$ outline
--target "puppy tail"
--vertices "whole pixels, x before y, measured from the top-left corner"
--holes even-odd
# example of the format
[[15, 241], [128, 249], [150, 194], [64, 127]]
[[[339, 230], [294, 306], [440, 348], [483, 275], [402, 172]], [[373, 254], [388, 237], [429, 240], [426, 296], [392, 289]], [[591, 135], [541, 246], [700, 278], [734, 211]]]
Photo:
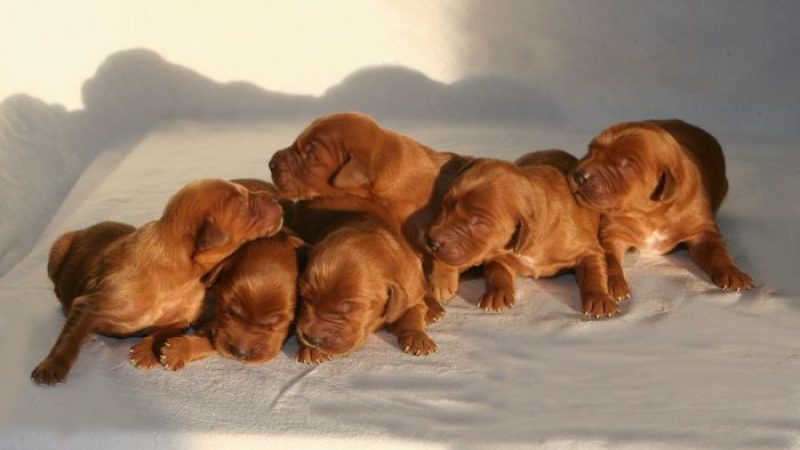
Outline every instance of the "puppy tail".
[[58, 276], [63, 262], [72, 246], [73, 241], [77, 234], [77, 231], [71, 231], [60, 236], [54, 243], [51, 248], [48, 261], [47, 269], [49, 278], [55, 283], [57, 283]]

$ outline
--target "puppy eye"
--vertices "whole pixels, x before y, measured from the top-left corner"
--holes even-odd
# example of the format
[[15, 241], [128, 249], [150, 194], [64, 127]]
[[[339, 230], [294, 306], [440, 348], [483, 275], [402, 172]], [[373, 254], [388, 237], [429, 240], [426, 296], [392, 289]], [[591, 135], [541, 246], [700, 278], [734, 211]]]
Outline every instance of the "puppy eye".
[[304, 148], [304, 153], [308, 155], [310, 155], [315, 149], [315, 145], [312, 143], [308, 143]]
[[263, 319], [263, 324], [266, 325], [271, 326], [276, 325], [282, 321], [283, 319], [283, 315], [281, 314], [272, 314]]
[[618, 166], [621, 168], [629, 168], [631, 165], [631, 160], [627, 158], [621, 158], [618, 163]]

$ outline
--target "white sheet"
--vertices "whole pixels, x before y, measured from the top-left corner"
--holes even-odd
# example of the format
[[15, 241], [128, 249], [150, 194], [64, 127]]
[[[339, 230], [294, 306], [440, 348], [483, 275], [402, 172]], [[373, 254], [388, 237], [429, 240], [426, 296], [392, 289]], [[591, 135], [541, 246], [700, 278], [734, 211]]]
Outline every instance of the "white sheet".
[[[379, 332], [357, 354], [313, 367], [293, 362], [297, 346], [292, 340], [275, 361], [259, 366], [248, 366], [214, 356], [177, 373], [164, 370], [138, 371], [127, 362], [127, 350], [135, 341], [99, 337], [86, 344], [65, 385], [37, 387], [27, 378], [34, 365], [46, 355], [64, 322], [45, 270], [48, 247], [61, 232], [109, 218], [139, 224], [157, 216], [170, 194], [190, 179], [206, 177], [266, 177], [266, 163], [274, 150], [287, 146], [304, 125], [303, 121], [183, 121], [160, 126], [130, 145], [100, 150], [27, 256], [0, 278], [0, 380], [0, 448], [255, 448], [267, 443], [280, 447], [314, 448], [435, 447], [466, 448], [506, 447], [511, 448], [736, 448], [800, 446], [800, 399], [797, 380], [800, 367], [800, 291], [798, 284], [798, 146], [752, 142], [728, 135], [719, 136], [727, 152], [731, 192], [720, 213], [721, 228], [738, 263], [756, 279], [755, 291], [727, 295], [716, 289], [682, 252], [663, 258], [629, 257], [625, 264], [634, 295], [620, 317], [605, 321], [586, 320], [579, 312], [578, 292], [572, 276], [518, 282], [519, 302], [510, 312], [486, 314], [475, 306], [483, 281], [462, 282], [461, 295], [448, 306], [446, 318], [429, 329], [440, 350], [431, 357], [410, 357], [399, 350], [391, 334]], [[511, 159], [530, 149], [561, 147], [581, 156], [591, 135], [502, 126], [411, 125], [390, 119], [386, 124], [413, 135], [435, 148]]]

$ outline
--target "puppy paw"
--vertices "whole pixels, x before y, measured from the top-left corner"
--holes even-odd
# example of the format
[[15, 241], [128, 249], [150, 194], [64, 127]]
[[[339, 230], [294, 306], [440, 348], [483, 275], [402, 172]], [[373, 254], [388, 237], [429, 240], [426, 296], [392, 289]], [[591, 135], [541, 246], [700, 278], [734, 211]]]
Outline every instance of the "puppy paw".
[[435, 343], [425, 332], [413, 330], [415, 331], [407, 331], [401, 334], [398, 339], [400, 347], [404, 350], [404, 352], [415, 356], [428, 355], [435, 352], [437, 348]]
[[297, 362], [305, 364], [311, 364], [313, 365], [323, 363], [332, 359], [331, 355], [329, 355], [315, 348], [306, 346], [301, 344], [296, 358]]
[[597, 318], [611, 317], [620, 313], [619, 303], [617, 302], [609, 296], [604, 294], [599, 294], [597, 295], [587, 295], [583, 300], [583, 311], [584, 315], [588, 315]]
[[609, 294], [611, 298], [617, 301], [622, 301], [626, 300], [630, 298], [630, 290], [628, 285], [623, 275], [615, 275], [609, 274], [608, 279], [608, 288]]
[[129, 360], [136, 368], [145, 370], [150, 369], [160, 364], [153, 350], [152, 346], [153, 344], [151, 339], [146, 338], [135, 345], [131, 347]]
[[457, 295], [459, 279], [458, 269], [440, 264], [434, 264], [430, 277], [428, 291], [428, 296], [440, 302], [447, 302]]
[[161, 365], [170, 370], [177, 371], [185, 367], [186, 364], [192, 361], [191, 346], [184, 337], [175, 337], [167, 340], [160, 350], [160, 361]]
[[438, 301], [426, 298], [425, 301], [427, 307], [426, 316], [426, 324], [431, 324], [439, 321], [445, 314], [445, 310], [442, 305]]
[[753, 281], [751, 277], [734, 266], [729, 266], [714, 270], [711, 276], [713, 283], [725, 290], [732, 291], [736, 291], [747, 290], [753, 287]]
[[479, 307], [489, 312], [497, 312], [509, 309], [515, 304], [515, 297], [513, 289], [495, 288], [489, 288], [482, 296], [479, 303]]
[[35, 383], [40, 384], [54, 385], [65, 381], [68, 372], [70, 368], [69, 365], [57, 360], [50, 358], [48, 358], [43, 361], [32, 371], [31, 376], [32, 379]]

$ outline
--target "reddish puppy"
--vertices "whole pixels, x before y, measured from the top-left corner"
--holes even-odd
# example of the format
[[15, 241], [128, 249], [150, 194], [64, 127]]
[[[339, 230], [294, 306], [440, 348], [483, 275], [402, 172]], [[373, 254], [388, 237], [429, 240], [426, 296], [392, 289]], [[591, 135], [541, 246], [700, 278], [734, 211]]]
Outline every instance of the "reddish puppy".
[[622, 270], [622, 262], [625, 252], [631, 248], [639, 248], [643, 253], [663, 254], [673, 250], [678, 244], [685, 243], [694, 262], [708, 274], [716, 285], [727, 290], [739, 290], [752, 288], [752, 279], [736, 266], [728, 252], [713, 216], [727, 193], [728, 186], [722, 149], [715, 138], [700, 128], [679, 120], [624, 122], [602, 131], [590, 144], [588, 154], [582, 159], [570, 178], [575, 196], [580, 203], [604, 214], [600, 238], [606, 253], [609, 275], [609, 287], [612, 297], [619, 299], [629, 298], [630, 292]]
[[35, 382], [50, 384], [64, 381], [84, 342], [94, 333], [115, 336], [148, 335], [131, 349], [131, 360], [137, 367], [150, 368], [159, 362], [154, 351], [167, 338], [181, 333], [200, 316], [205, 291], [201, 278], [245, 242], [277, 232], [282, 225], [282, 211], [271, 194], [251, 193], [242, 186], [222, 180], [202, 180], [188, 184], [170, 199], [161, 218], [137, 229], [125, 224], [105, 222], [61, 236], [53, 245], [48, 264], [48, 273], [55, 285], [55, 292], [67, 315], [66, 324], [50, 353], [30, 374]]
[[483, 264], [486, 290], [479, 303], [483, 309], [493, 311], [506, 309], [514, 305], [514, 282], [516, 274], [537, 278], [551, 276], [568, 269], [574, 269], [580, 289], [583, 312], [596, 317], [612, 316], [619, 312], [618, 304], [608, 295], [607, 274], [603, 250], [597, 238], [600, 218], [596, 212], [579, 206], [571, 194], [565, 174], [578, 160], [560, 149], [526, 154], [514, 164], [496, 160], [477, 159], [464, 169], [445, 194], [440, 211], [428, 233], [428, 242], [431, 253], [439, 260], [463, 270], [471, 266]]

